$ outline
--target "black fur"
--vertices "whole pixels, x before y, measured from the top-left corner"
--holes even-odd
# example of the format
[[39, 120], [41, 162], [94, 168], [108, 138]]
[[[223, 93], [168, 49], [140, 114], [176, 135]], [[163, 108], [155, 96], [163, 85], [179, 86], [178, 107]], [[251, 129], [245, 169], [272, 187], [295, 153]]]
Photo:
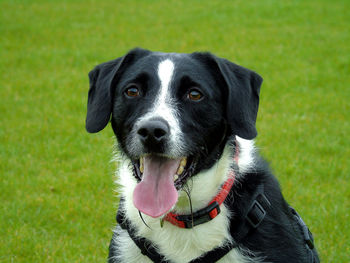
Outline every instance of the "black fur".
[[[130, 142], [135, 139], [134, 125], [140, 116], [145, 115], [157, 94], [160, 84], [156, 72], [158, 63], [165, 57], [170, 57], [176, 64], [176, 71], [173, 77], [171, 89], [172, 102], [178, 111], [178, 117], [183, 135], [182, 142], [185, 147], [180, 156], [191, 156], [198, 161], [193, 176], [214, 165], [221, 156], [225, 145], [236, 135], [245, 139], [253, 139], [257, 134], [255, 125], [259, 102], [259, 92], [262, 79], [257, 73], [237, 65], [227, 60], [219, 58], [209, 53], [175, 54], [168, 54], [153, 52], [141, 49], [134, 49], [124, 56], [98, 66], [89, 74], [90, 80], [90, 85], [86, 123], [86, 129], [90, 132], [97, 132], [103, 129], [111, 118], [113, 129], [122, 152], [132, 160], [137, 160], [144, 154], [166, 154], [166, 150], [169, 146], [168, 141], [162, 141], [161, 147], [144, 147], [141, 142], [138, 151], [130, 147]], [[316, 251], [311, 251], [306, 245], [299, 227], [294, 218], [288, 205], [282, 195], [277, 181], [269, 170], [267, 165], [259, 156], [255, 156], [255, 163], [251, 173], [241, 174], [239, 182], [235, 184], [225, 204], [234, 213], [231, 224], [230, 231], [233, 239], [245, 221], [244, 216], [251, 202], [251, 198], [259, 185], [264, 185], [265, 193], [272, 205], [261, 225], [255, 230], [250, 232], [241, 240], [239, 245], [251, 251], [262, 258], [267, 262], [309, 262], [310, 253], [317, 256]], [[204, 95], [202, 100], [198, 102], [189, 101], [186, 96], [192, 87], [198, 88]], [[125, 91], [130, 85], [137, 88], [141, 95], [131, 99], [125, 95]], [[115, 256], [114, 245], [112, 240], [110, 254]]]
[[244, 217], [251, 202], [251, 197], [259, 185], [264, 185], [264, 192], [271, 204], [263, 221], [256, 229], [253, 229], [239, 242], [251, 251], [256, 255], [264, 259], [264, 262], [318, 262], [316, 249], [311, 250], [306, 244], [300, 228], [291, 211], [291, 208], [283, 197], [278, 183], [276, 179], [270, 171], [266, 162], [260, 157], [256, 155], [255, 162], [255, 168], [254, 172], [250, 172], [241, 177], [240, 183], [235, 184], [234, 188], [231, 193], [232, 198], [226, 201], [226, 205], [233, 211], [240, 211], [232, 218], [230, 231], [232, 238], [236, 236], [242, 226], [246, 221]]

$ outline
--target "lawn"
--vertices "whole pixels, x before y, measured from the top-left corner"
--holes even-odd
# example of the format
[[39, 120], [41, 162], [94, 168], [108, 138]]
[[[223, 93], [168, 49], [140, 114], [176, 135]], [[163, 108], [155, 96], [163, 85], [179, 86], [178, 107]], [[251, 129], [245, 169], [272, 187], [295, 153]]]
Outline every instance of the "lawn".
[[257, 125], [258, 133], [257, 143], [262, 154], [268, 159], [280, 182], [286, 199], [298, 210], [313, 232], [323, 262], [350, 262], [350, 183], [350, 32], [350, 2], [346, 0], [320, 1], [279, 1], [275, 0], [229, 1], [188, 1], [182, 0], [154, 1], [96, 1], [58, 1], [0, 0], [0, 203], [0, 262], [105, 262], [117, 205], [113, 174], [116, 165], [111, 162], [114, 139], [110, 126], [99, 134], [90, 135], [84, 129], [88, 86], [87, 73], [97, 64], [122, 55], [128, 50], [137, 46], [159, 51], [184, 52], [207, 50], [259, 72], [264, 77]]

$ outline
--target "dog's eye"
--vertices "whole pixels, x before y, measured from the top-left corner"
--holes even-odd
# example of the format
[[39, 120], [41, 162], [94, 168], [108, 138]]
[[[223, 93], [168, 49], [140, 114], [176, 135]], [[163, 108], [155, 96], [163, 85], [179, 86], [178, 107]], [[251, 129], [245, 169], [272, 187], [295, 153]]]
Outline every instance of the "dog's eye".
[[202, 93], [198, 90], [193, 88], [194, 89], [191, 89], [188, 93], [187, 97], [192, 101], [198, 101], [202, 99], [203, 97]]
[[134, 84], [132, 84], [128, 86], [125, 91], [126, 96], [130, 97], [134, 98], [132, 97], [136, 97], [140, 96], [140, 92], [138, 86]]

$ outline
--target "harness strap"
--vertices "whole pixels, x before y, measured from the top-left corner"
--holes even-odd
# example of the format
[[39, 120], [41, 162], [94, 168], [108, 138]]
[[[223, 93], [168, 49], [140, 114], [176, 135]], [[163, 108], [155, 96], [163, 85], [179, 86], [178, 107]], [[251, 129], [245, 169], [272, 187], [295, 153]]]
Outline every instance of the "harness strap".
[[309, 262], [314, 263], [320, 263], [320, 260], [317, 253], [316, 249], [314, 245], [314, 240], [312, 234], [307, 226], [295, 209], [290, 206], [291, 214], [292, 212], [293, 216], [297, 223], [303, 235], [305, 244], [308, 251], [309, 257]]
[[269, 201], [264, 192], [264, 185], [259, 185], [256, 190], [251, 200], [249, 208], [243, 216], [244, 220], [242, 222], [239, 226], [232, 225], [236, 223], [232, 221], [231, 228], [232, 229], [236, 228], [239, 232], [235, 232], [233, 237], [236, 242], [240, 242], [249, 232], [257, 228], [261, 224], [265, 217], [271, 205], [270, 201]]
[[[155, 248], [150, 241], [142, 237], [136, 236], [135, 231], [132, 227], [129, 222], [121, 211], [121, 209], [118, 209], [117, 215], [116, 219], [121, 228], [127, 231], [130, 237], [138, 247], [140, 249], [141, 253], [149, 258], [154, 262], [156, 263], [167, 262], [164, 257], [164, 256], [158, 253]], [[119, 206], [120, 207], [123, 200], [121, 198]]]
[[211, 263], [216, 262], [226, 255], [228, 253], [234, 248], [238, 246], [237, 243], [235, 243], [229, 244], [227, 241], [227, 244], [225, 246], [216, 248], [189, 262], [190, 263]]

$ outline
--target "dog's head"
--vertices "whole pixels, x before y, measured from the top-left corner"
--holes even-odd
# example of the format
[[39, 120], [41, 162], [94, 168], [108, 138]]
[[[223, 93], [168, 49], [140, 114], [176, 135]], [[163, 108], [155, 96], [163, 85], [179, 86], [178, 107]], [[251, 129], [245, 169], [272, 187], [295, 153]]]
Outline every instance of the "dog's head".
[[253, 139], [257, 134], [255, 125], [259, 101], [259, 91], [262, 78], [254, 72], [208, 53], [179, 54], [175, 53], [161, 53], [140, 49], [134, 49], [124, 56], [99, 65], [89, 73], [90, 85], [86, 123], [86, 130], [93, 133], [103, 129], [110, 120], [120, 148], [130, 159], [134, 165], [136, 178], [141, 181], [136, 187], [134, 193], [134, 204], [141, 211], [156, 218], [168, 211], [177, 201], [177, 192], [189, 178], [204, 169], [210, 168], [220, 157], [227, 140], [235, 135], [247, 139]]

